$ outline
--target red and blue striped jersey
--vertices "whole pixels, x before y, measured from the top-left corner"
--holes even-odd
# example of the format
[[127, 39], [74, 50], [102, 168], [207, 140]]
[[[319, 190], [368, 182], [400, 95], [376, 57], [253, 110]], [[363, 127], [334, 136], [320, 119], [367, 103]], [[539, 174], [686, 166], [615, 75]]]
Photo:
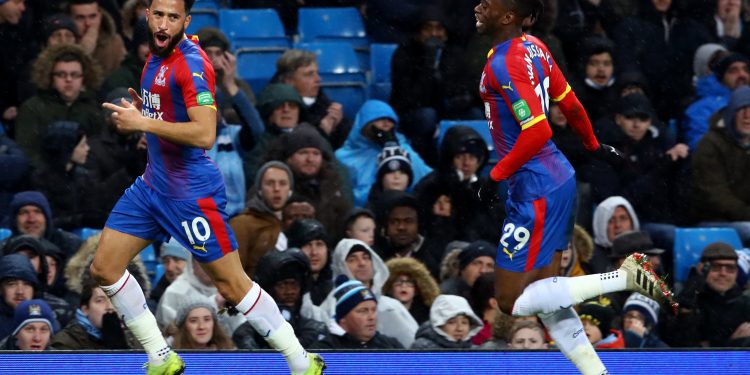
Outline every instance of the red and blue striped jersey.
[[[559, 101], [564, 99], [571, 89], [547, 48], [539, 39], [524, 34], [520, 37], [503, 42], [489, 51], [488, 60], [484, 68], [480, 83], [480, 95], [484, 102], [485, 114], [498, 157], [501, 161], [513, 148], [521, 132], [535, 126], [549, 126], [546, 120], [548, 114], [549, 100]], [[555, 189], [574, 175], [574, 170], [568, 161], [551, 140], [548, 140], [541, 149], [517, 170], [508, 177], [509, 196], [516, 201], [534, 200]]]
[[[211, 62], [197, 43], [190, 39], [182, 40], [167, 58], [150, 55], [141, 74], [141, 94], [143, 101], [142, 112], [144, 116], [170, 122], [177, 126], [190, 120], [187, 109], [196, 106], [209, 106], [215, 108], [215, 75]], [[147, 184], [158, 192], [172, 199], [190, 199], [206, 197], [223, 188], [223, 179], [219, 170], [203, 149], [170, 142], [148, 132], [148, 163], [143, 177]]]

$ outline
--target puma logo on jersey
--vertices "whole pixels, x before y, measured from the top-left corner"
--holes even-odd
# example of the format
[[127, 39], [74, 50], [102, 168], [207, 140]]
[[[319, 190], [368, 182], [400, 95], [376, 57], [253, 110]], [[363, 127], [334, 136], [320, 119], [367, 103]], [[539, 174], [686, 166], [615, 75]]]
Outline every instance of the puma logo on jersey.
[[515, 252], [510, 252], [507, 248], [503, 247], [503, 252], [507, 255], [508, 255], [510, 261], [512, 261], [513, 256]]
[[512, 83], [510, 80], [507, 85], [502, 85], [501, 83], [501, 88], [506, 90], [513, 91], [514, 91], [513, 86], [512, 88]]
[[204, 80], [204, 77], [203, 76], [205, 72], [201, 72], [200, 74], [193, 72], [192, 75], [193, 76], [200, 78], [202, 80]]
[[192, 248], [195, 250], [201, 251], [205, 253], [207, 253], [207, 251], [205, 247], [205, 242], [201, 245], [192, 245]]

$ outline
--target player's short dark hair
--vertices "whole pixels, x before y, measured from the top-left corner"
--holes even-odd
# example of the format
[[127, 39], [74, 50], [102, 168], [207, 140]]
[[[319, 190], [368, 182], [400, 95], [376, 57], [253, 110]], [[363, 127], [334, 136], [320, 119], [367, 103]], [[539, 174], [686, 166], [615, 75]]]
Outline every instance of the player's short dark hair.
[[522, 19], [530, 18], [531, 24], [535, 23], [540, 17], [544, 10], [544, 0], [503, 0], [514, 13]]
[[[190, 13], [193, 6], [195, 2], [195, 0], [183, 0], [186, 13]], [[148, 0], [148, 4], [149, 8], [151, 7], [153, 0]]]

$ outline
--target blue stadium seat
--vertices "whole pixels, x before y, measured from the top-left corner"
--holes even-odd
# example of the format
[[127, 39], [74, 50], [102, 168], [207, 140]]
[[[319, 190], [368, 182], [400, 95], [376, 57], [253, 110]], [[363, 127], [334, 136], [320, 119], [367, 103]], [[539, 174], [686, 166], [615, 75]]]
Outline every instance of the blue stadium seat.
[[154, 273], [152, 280], [152, 288], [157, 284], [165, 272], [164, 267], [164, 266], [160, 263], [156, 265]]
[[237, 66], [238, 76], [249, 84], [257, 95], [262, 92], [263, 88], [268, 84], [270, 80], [276, 72], [276, 61], [281, 57], [285, 50], [280, 48], [272, 47], [259, 48], [251, 49], [246, 48], [241, 50], [237, 55]]
[[341, 8], [327, 7], [325, 8], [300, 8], [298, 19], [298, 27], [299, 41], [304, 43], [317, 42], [345, 42], [351, 44], [354, 49], [361, 66], [365, 70], [369, 69], [369, 39], [366, 34], [363, 20], [358, 10], [352, 7]]
[[197, 10], [212, 9], [216, 10], [222, 7], [222, 1], [220, 0], [196, 0], [192, 8], [191, 13], [196, 11]]
[[725, 242], [731, 245], [737, 249], [742, 248], [741, 240], [735, 229], [728, 227], [713, 227], [709, 228], [677, 228], [675, 231], [675, 236], [673, 252], [674, 254], [674, 266], [675, 282], [681, 283], [686, 281], [690, 268], [699, 262], [702, 251], [708, 244], [719, 241]]
[[371, 75], [370, 98], [382, 100], [387, 102], [389, 100], [391, 91], [391, 62], [393, 54], [399, 45], [396, 44], [372, 44], [370, 47], [370, 67]]
[[274, 47], [286, 49], [289, 47], [289, 41], [286, 36], [283, 25], [279, 16], [274, 9], [223, 9], [219, 11], [219, 27], [226, 35], [232, 44], [232, 48], [238, 53], [245, 48]]
[[319, 42], [315, 43], [296, 43], [293, 48], [316, 52], [318, 59], [319, 73], [323, 82], [355, 82], [366, 83], [365, 71], [361, 67], [352, 46], [346, 43], [338, 42]]
[[0, 240], [6, 239], [12, 235], [12, 233], [11, 229], [5, 228], [0, 228]]
[[350, 119], [354, 119], [362, 104], [368, 99], [367, 90], [367, 86], [364, 82], [346, 81], [341, 82], [322, 82], [321, 87], [325, 93], [331, 100], [342, 104], [344, 115]]
[[72, 232], [82, 238], [81, 239], [85, 240], [88, 238], [101, 232], [103, 230], [94, 228], [82, 227], [84, 228], [78, 228], [73, 230]]
[[490, 155], [490, 160], [496, 159], [496, 155], [494, 151], [494, 144], [487, 125], [487, 121], [483, 120], [469, 120], [465, 121], [455, 120], [448, 121], [447, 119], [440, 122], [439, 126], [438, 145], [442, 144], [443, 137], [448, 129], [454, 126], [461, 125], [471, 127], [479, 133], [487, 144]]
[[148, 275], [152, 276], [156, 273], [156, 269], [159, 264], [159, 261], [155, 251], [154, 245], [150, 244], [145, 248], [141, 251], [140, 255], [146, 269]]
[[193, 9], [191, 12], [191, 21], [187, 29], [186, 28], [186, 33], [192, 35], [196, 34], [201, 29], [207, 27], [218, 27], [219, 23], [219, 12], [215, 9]]
[[220, 27], [230, 40], [237, 56], [237, 66], [238, 76], [250, 84], [254, 92], [260, 93], [275, 73], [277, 60], [289, 47], [289, 41], [286, 36], [280, 18], [274, 9], [223, 9], [219, 11]]

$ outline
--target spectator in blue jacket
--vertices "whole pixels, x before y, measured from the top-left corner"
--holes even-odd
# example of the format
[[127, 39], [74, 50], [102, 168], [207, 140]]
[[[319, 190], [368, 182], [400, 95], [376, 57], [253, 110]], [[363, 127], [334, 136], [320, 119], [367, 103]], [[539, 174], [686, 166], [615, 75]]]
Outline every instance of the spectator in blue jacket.
[[366, 204], [369, 192], [376, 179], [378, 156], [387, 142], [397, 142], [411, 157], [413, 176], [409, 191], [426, 175], [433, 170], [426, 164], [420, 155], [416, 153], [405, 137], [398, 130], [399, 119], [391, 106], [384, 102], [377, 100], [367, 100], [357, 114], [354, 125], [343, 146], [335, 152], [335, 157], [347, 168], [353, 189], [355, 206], [362, 207]]
[[687, 108], [681, 129], [684, 134], [685, 141], [691, 150], [695, 150], [698, 142], [709, 129], [709, 118], [717, 111], [727, 105], [732, 91], [741, 85], [750, 84], [750, 59], [740, 53], [731, 53], [708, 65], [715, 75], [715, 79], [710, 76], [705, 76], [696, 82], [696, 92], [699, 98]]

